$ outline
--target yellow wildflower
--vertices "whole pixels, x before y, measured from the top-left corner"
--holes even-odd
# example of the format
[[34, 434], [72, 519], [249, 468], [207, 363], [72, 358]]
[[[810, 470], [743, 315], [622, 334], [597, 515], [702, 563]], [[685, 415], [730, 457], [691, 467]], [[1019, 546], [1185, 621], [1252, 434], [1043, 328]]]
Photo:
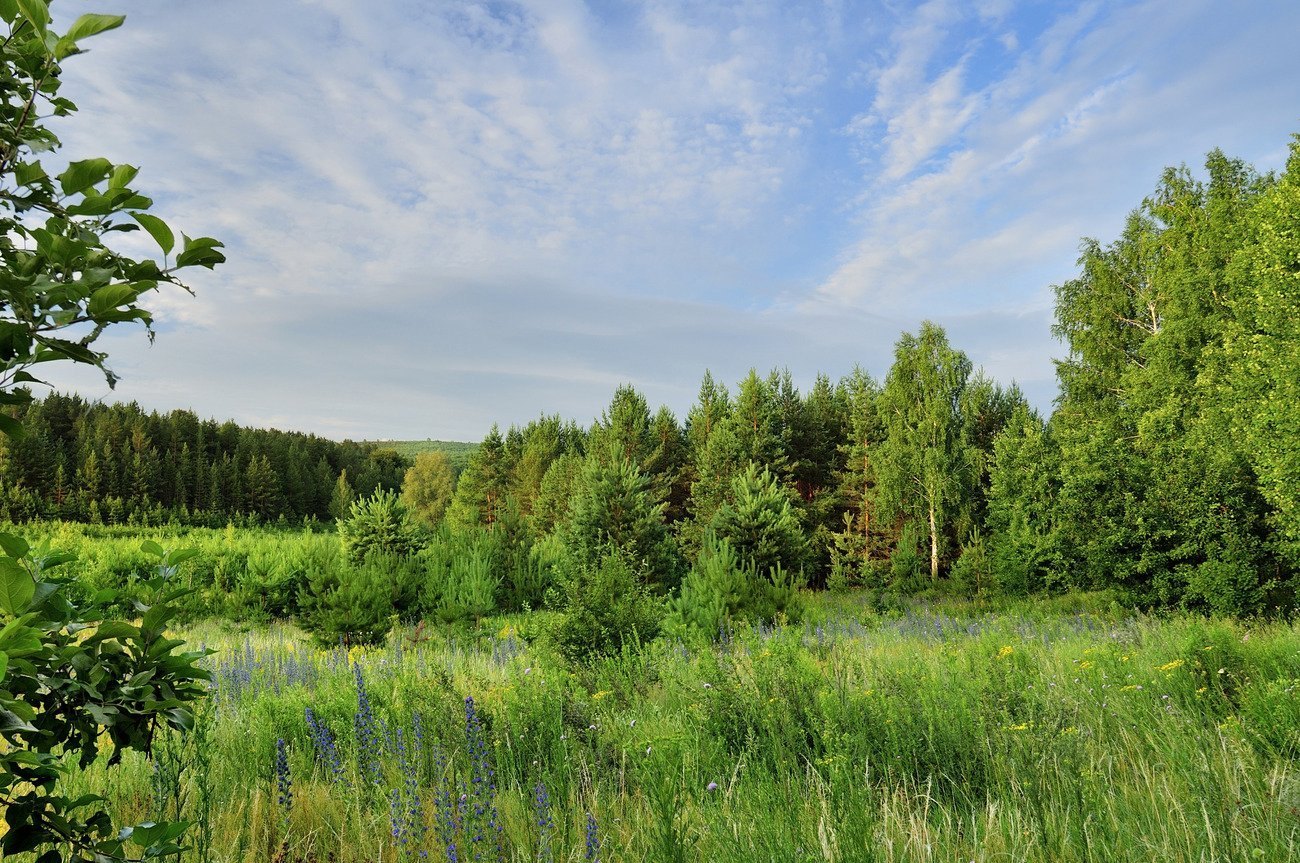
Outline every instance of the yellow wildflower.
[[1185, 661], [1181, 659], [1177, 659], [1163, 665], [1156, 670], [1163, 672], [1169, 672], [1177, 669], [1185, 664]]
[[1012, 647], [1008, 645], [1004, 645], [999, 651], [996, 658], [1000, 660], [1010, 656], [1014, 651]]

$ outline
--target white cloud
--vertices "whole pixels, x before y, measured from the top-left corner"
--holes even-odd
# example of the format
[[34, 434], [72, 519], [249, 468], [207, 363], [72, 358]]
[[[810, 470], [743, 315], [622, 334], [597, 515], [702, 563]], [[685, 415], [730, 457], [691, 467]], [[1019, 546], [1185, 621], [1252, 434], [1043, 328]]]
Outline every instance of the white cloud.
[[[1044, 27], [1009, 0], [964, 4], [935, 0], [902, 12], [852, 3], [790, 4], [766, 0], [713, 5], [664, 0], [633, 4], [301, 0], [295, 4], [226, 0], [220, 3], [127, 3], [128, 23], [67, 64], [68, 93], [84, 110], [61, 128], [70, 155], [101, 154], [143, 165], [141, 183], [176, 226], [227, 241], [230, 264], [194, 277], [197, 298], [166, 292], [155, 301], [164, 330], [152, 350], [133, 334], [110, 337], [125, 398], [342, 435], [479, 437], [491, 421], [522, 421], [544, 410], [590, 420], [622, 379], [682, 412], [706, 366], [731, 381], [750, 367], [788, 365], [808, 383], [818, 368], [839, 375], [859, 361], [882, 373], [897, 333], [929, 316], [945, 323], [976, 360], [1051, 399], [1048, 285], [1069, 275], [1080, 234], [1110, 235], [1168, 162], [1195, 159], [1214, 144], [1249, 158], [1276, 157], [1300, 103], [1300, 70], [1287, 36], [1296, 11], [1284, 2], [1231, 18], [1207, 2], [1063, 5]], [[86, 392], [103, 392], [92, 376], [61, 377]]]

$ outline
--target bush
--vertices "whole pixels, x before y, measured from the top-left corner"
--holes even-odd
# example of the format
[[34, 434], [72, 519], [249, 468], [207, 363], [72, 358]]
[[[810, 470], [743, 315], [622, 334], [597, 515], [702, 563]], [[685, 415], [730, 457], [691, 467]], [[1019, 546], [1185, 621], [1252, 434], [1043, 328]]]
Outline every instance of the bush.
[[313, 561], [306, 575], [309, 597], [303, 599], [304, 612], [300, 622], [323, 645], [333, 645], [341, 641], [348, 644], [375, 644], [381, 642], [401, 613], [415, 606], [409, 599], [413, 594], [418, 571], [416, 561], [373, 553], [361, 563], [354, 565], [336, 558]]
[[421, 573], [421, 581], [419, 606], [423, 612], [445, 623], [451, 623], [472, 619], [476, 620], [497, 610], [496, 595], [502, 581], [495, 559], [497, 542], [492, 531], [472, 528], [462, 533], [454, 533], [444, 530], [418, 559]]
[[663, 607], [660, 601], [651, 596], [638, 574], [621, 554], [609, 554], [595, 567], [580, 566], [567, 580], [565, 614], [551, 634], [557, 647], [569, 661], [580, 661], [590, 658], [615, 654], [627, 646], [650, 641], [658, 634], [663, 616]]
[[396, 493], [381, 488], [370, 497], [354, 501], [350, 508], [348, 517], [339, 522], [338, 527], [347, 559], [354, 564], [360, 563], [373, 554], [404, 558], [416, 553], [424, 546], [419, 531], [410, 521], [407, 510]]

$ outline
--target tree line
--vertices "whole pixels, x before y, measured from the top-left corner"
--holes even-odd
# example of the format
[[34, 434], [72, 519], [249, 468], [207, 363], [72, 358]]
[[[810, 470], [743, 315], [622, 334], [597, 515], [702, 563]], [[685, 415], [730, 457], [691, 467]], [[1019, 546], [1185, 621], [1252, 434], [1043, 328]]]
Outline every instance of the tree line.
[[552, 416], [487, 436], [454, 488], [430, 495], [414, 474], [405, 493], [430, 524], [443, 519], [454, 530], [521, 521], [535, 537], [617, 547], [642, 568], [649, 583], [672, 585], [721, 538], [757, 569], [799, 571], [812, 586], [863, 585], [885, 590], [1025, 593], [1061, 589], [1111, 589], [1128, 603], [1240, 613], [1293, 608], [1300, 547], [1300, 146], [1297, 138], [1283, 174], [1262, 173], [1216, 150], [1207, 156], [1203, 180], [1184, 167], [1168, 169], [1113, 242], [1083, 241], [1078, 276], [1055, 288], [1055, 332], [1067, 351], [1057, 365], [1060, 393], [1050, 417], [1035, 412], [1017, 388], [990, 380], [930, 322], [897, 340], [892, 367], [881, 381], [860, 370], [835, 383], [823, 376], [801, 394], [787, 372], [750, 373], [731, 391], [707, 373], [684, 423], [664, 407], [654, 413], [634, 387], [620, 387], [602, 416], [585, 431]]
[[93, 523], [154, 525], [167, 522], [214, 527], [234, 523], [327, 521], [345, 513], [354, 496], [399, 488], [410, 462], [392, 451], [368, 443], [338, 442], [308, 434], [241, 427], [235, 423], [200, 420], [192, 411], [147, 412], [134, 403], [108, 405], [58, 393], [13, 409], [23, 435], [0, 442], [0, 518], [15, 522], [51, 517]]
[[[1057, 286], [1055, 331], [1066, 351], [1058, 366], [1060, 393], [1051, 416], [1040, 416], [1017, 388], [991, 380], [931, 322], [900, 337], [883, 380], [860, 369], [836, 382], [823, 375], [801, 393], [788, 371], [751, 372], [731, 388], [705, 372], [695, 403], [683, 419], [623, 385], [589, 428], [554, 415], [489, 433], [458, 472], [443, 453], [421, 453], [411, 462], [380, 448], [200, 421], [187, 411], [163, 416], [56, 395], [19, 412], [28, 434], [9, 444], [0, 467], [2, 514], [112, 520], [150, 507], [196, 520], [222, 521], [238, 512], [265, 520], [344, 517], [353, 498], [401, 487], [403, 513], [384, 503], [391, 533], [408, 516], [456, 547], [488, 532], [500, 564], [532, 584], [539, 566], [572, 587], [616, 555], [641, 587], [678, 601], [712, 572], [706, 605], [756, 603], [780, 612], [787, 586], [863, 586], [886, 592], [1027, 593], [1065, 589], [1111, 589], [1126, 602], [1240, 613], [1292, 607], [1300, 545], [1300, 352], [1296, 352], [1300, 235], [1300, 148], [1294, 144], [1285, 173], [1263, 174], [1216, 151], [1208, 156], [1203, 180], [1185, 168], [1168, 169], [1113, 242], [1083, 241], [1077, 277]], [[504, 572], [502, 585], [520, 603], [543, 601]], [[741, 597], [747, 583], [762, 583], [764, 595]]]

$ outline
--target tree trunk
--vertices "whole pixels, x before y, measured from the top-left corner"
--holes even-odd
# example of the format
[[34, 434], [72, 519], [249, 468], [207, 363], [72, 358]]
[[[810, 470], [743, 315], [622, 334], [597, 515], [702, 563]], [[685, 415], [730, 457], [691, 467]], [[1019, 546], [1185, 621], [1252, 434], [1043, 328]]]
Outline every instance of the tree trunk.
[[931, 552], [930, 555], [930, 565], [932, 580], [937, 582], [939, 571], [938, 546], [935, 508], [933, 502], [931, 502], [928, 510]]

